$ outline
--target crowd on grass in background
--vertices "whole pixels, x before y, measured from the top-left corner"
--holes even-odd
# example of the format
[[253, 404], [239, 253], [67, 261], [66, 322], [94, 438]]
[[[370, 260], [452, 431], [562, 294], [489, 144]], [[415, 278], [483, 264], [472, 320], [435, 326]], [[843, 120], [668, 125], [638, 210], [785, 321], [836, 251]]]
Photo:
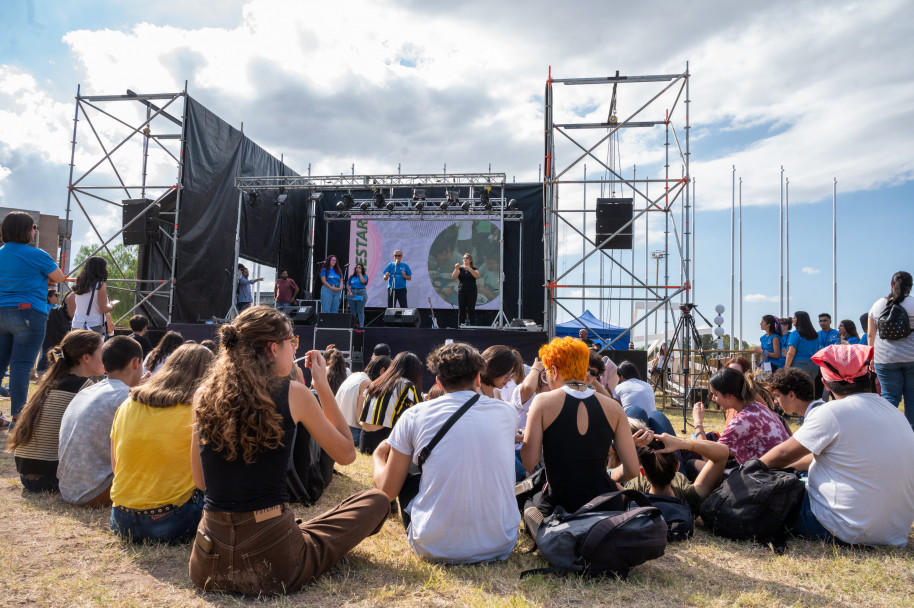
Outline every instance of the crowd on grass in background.
[[[21, 218], [6, 216], [0, 262], [0, 371], [10, 370], [13, 424], [6, 441], [27, 492], [58, 492], [68, 504], [109, 508], [112, 532], [130, 541], [191, 542], [189, 574], [197, 588], [255, 595], [296, 591], [332, 568], [351, 549], [383, 527], [392, 510], [398, 512], [410, 548], [423, 559], [456, 564], [505, 560], [515, 549], [520, 533], [536, 539], [552, 517], [577, 511], [601, 495], [625, 488], [657, 500], [678, 501], [692, 514], [740, 466], [758, 460], [773, 469], [789, 468], [803, 478], [806, 490], [787, 524], [794, 534], [842, 545], [906, 545], [914, 518], [914, 406], [903, 416], [897, 403], [914, 404], [914, 310], [910, 273], [895, 273], [888, 296], [877, 301], [867, 316], [865, 346], [850, 319], [832, 331], [828, 315], [821, 315], [818, 334], [803, 310], [789, 319], [796, 331], [784, 335], [785, 320], [765, 316], [760, 354], [770, 367], [763, 380], [743, 357], [730, 360], [709, 379], [709, 394], [729, 414], [723, 433], [704, 432], [705, 403], [694, 405], [692, 435], [678, 437], [638, 366], [602, 357], [580, 338], [555, 338], [528, 362], [512, 347], [494, 344], [482, 351], [460, 341], [435, 347], [425, 360], [394, 345], [378, 345], [362, 371], [351, 370], [340, 350], [309, 351], [303, 360], [312, 380], [308, 387], [294, 358], [299, 344], [288, 315], [272, 307], [250, 306], [218, 330], [218, 343], [197, 344], [169, 331], [154, 347], [146, 337], [147, 320], [133, 317], [130, 336], [110, 337], [103, 317], [108, 307], [104, 269], [93, 263], [70, 312], [71, 328], [44, 342], [53, 302], [47, 284], [64, 279], [49, 257], [28, 246], [32, 228]], [[290, 508], [289, 472], [303, 465], [312, 473], [317, 453], [343, 467], [355, 461], [358, 451], [372, 455], [373, 485], [312, 520], [301, 523]], [[26, 399], [30, 367], [43, 349], [46, 363], [36, 390]], [[906, 314], [902, 331], [881, 323], [895, 306]], [[802, 415], [802, 425], [793, 433], [784, 416]], [[426, 370], [436, 378], [433, 387], [422, 386]]]

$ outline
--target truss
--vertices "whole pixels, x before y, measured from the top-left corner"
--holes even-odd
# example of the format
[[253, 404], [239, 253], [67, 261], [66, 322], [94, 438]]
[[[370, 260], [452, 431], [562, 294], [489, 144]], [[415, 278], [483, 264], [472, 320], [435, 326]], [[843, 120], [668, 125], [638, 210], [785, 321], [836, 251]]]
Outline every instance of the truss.
[[[584, 324], [571, 309], [572, 304], [583, 300], [628, 301], [632, 303], [632, 324], [614, 342], [622, 338], [632, 340], [634, 328], [662, 309], [669, 309], [669, 303], [678, 296], [688, 299], [694, 270], [690, 257], [694, 206], [690, 202], [689, 143], [689, 75], [688, 64], [684, 73], [640, 76], [615, 76], [592, 78], [553, 78], [550, 70], [545, 91], [544, 245], [546, 281], [544, 305], [546, 331], [554, 337], [559, 309]], [[605, 161], [598, 156], [623, 129], [639, 129], [635, 133], [649, 133], [658, 128], [664, 129], [662, 149], [659, 154], [664, 160], [662, 177], [637, 179], [624, 177], [614, 163]], [[609, 237], [597, 243], [594, 232], [587, 229], [589, 221], [595, 225], [596, 208], [587, 209], [586, 188], [588, 184], [615, 185], [630, 192], [634, 205], [633, 218]], [[556, 122], [554, 112], [556, 107], [555, 86], [612, 86], [606, 122]], [[629, 265], [613, 250], [602, 249], [628, 228], [635, 233], [641, 223], [645, 226], [644, 272], [636, 272], [634, 247]], [[665, 225], [662, 246], [664, 265], [662, 282], [648, 279], [647, 245], [650, 241], [647, 217], [662, 213]], [[648, 100], [624, 118], [615, 115], [620, 87], [651, 87]], [[584, 188], [584, 208], [573, 209], [559, 205], [560, 189], [574, 186]], [[580, 255], [568, 253], [569, 243], [560, 238], [559, 228], [570, 233], [574, 243], [584, 243]], [[670, 273], [671, 255], [674, 251], [680, 268], [680, 284], [672, 284]], [[583, 265], [590, 258], [601, 261], [601, 273], [587, 275]], [[596, 162], [603, 176], [588, 178], [585, 164], [580, 175], [583, 162]], [[680, 175], [671, 175], [671, 146], [681, 165]], [[571, 160], [563, 165], [557, 155], [557, 142]], [[644, 302], [645, 313], [635, 320], [635, 302]], [[578, 141], [596, 131], [603, 131], [594, 141]], [[604, 280], [603, 263], [610, 266], [610, 281]], [[660, 193], [651, 197], [650, 184], [660, 187]], [[613, 282], [611, 270], [619, 270], [621, 280]], [[560, 248], [565, 269], [558, 269]], [[648, 148], [657, 143], [644, 136]], [[669, 315], [665, 315], [665, 333], [669, 327]], [[604, 296], [606, 288], [619, 294]], [[682, 133], [677, 132], [677, 119], [683, 126]]]

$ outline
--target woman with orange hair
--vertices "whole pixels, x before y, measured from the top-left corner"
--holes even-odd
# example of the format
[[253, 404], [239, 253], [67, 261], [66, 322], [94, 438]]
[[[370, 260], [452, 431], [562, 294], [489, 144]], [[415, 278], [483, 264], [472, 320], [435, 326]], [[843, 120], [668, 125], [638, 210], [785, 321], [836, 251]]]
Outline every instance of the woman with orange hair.
[[[547, 488], [528, 501], [524, 511], [524, 518], [533, 535], [544, 517], [559, 506], [572, 513], [597, 495], [617, 489], [615, 482], [622, 483], [636, 476], [639, 471], [638, 458], [627, 418], [618, 402], [595, 391], [583, 381], [588, 369], [589, 351], [585, 343], [573, 338], [555, 338], [539, 350], [539, 357], [544, 367], [543, 380], [551, 391], [535, 396], [529, 411], [520, 455], [525, 469], [532, 470], [542, 458], [546, 469]], [[608, 472], [609, 453], [613, 443], [622, 463]]]

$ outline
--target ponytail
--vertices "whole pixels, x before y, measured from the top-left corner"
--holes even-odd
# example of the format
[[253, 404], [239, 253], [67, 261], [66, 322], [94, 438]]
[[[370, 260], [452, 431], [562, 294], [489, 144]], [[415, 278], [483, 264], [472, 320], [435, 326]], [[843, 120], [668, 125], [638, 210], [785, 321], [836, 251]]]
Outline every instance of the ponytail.
[[886, 298], [887, 302], [887, 306], [891, 306], [895, 304], [900, 304], [910, 293], [912, 289], [912, 275], [905, 271], [898, 271], [893, 276], [891, 282], [891, 292]]

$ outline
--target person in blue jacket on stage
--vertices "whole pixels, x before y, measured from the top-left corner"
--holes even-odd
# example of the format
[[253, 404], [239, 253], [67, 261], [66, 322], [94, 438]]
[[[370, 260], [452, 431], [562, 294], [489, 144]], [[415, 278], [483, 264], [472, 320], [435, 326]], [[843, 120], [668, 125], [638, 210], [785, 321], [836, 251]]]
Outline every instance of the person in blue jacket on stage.
[[385, 268], [384, 272], [383, 279], [388, 282], [388, 308], [396, 306], [402, 308], [408, 307], [407, 302], [407, 293], [406, 282], [412, 280], [412, 275], [410, 267], [402, 261], [403, 257], [402, 251], [398, 249], [394, 251], [394, 262], [389, 263]]
[[321, 312], [334, 313], [339, 311], [342, 287], [341, 283], [342, 277], [342, 273], [336, 256], [331, 254], [327, 258], [321, 268], [320, 273], [320, 279], [322, 283], [321, 296]]

